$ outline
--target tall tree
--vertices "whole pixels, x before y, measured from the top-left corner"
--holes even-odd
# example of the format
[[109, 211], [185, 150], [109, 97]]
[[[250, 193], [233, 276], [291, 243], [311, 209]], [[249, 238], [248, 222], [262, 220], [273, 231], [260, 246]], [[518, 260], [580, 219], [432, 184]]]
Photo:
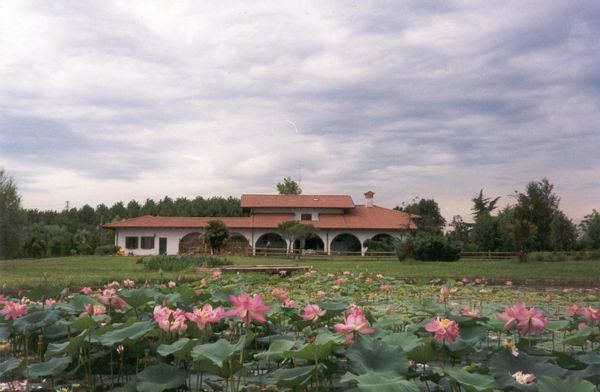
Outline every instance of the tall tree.
[[291, 179], [291, 177], [287, 177], [283, 179], [283, 181], [277, 184], [277, 189], [280, 195], [281, 194], [285, 194], [298, 195], [302, 193], [302, 190], [297, 182]]
[[600, 213], [594, 209], [591, 214], [586, 215], [580, 224], [580, 227], [582, 231], [582, 237], [584, 244], [587, 249], [595, 250], [600, 249]]
[[493, 210], [497, 207], [497, 203], [501, 197], [497, 197], [493, 199], [483, 197], [483, 189], [481, 189], [479, 195], [472, 199], [474, 205], [472, 209], [475, 219], [483, 215], [490, 215]]
[[551, 231], [550, 239], [553, 250], [558, 251], [569, 251], [575, 249], [577, 238], [577, 228], [573, 222], [561, 211], [558, 211], [555, 215], [550, 225]]
[[528, 222], [536, 228], [534, 237], [533, 250], [552, 250], [550, 237], [551, 233], [551, 223], [555, 215], [558, 211], [558, 207], [560, 199], [553, 191], [554, 186], [545, 178], [537, 182], [534, 181], [527, 184], [525, 191], [522, 193], [516, 192], [517, 202], [515, 209], [516, 217], [518, 221]]
[[204, 234], [204, 238], [207, 243], [211, 249], [211, 254], [218, 254], [221, 248], [226, 242], [229, 237], [229, 230], [223, 222], [219, 220], [212, 220], [207, 223]]
[[432, 234], [441, 234], [446, 224], [446, 220], [441, 214], [439, 206], [435, 200], [431, 199], [420, 199], [417, 197], [409, 204], [401, 207], [397, 206], [395, 209], [402, 211], [408, 212], [412, 214], [419, 215], [420, 219], [416, 220], [417, 227], [420, 232]]
[[463, 250], [469, 249], [470, 241], [470, 233], [472, 224], [467, 224], [459, 214], [453, 217], [452, 221], [449, 225], [452, 229], [447, 233], [447, 237], [451, 240], [460, 243]]
[[22, 230], [24, 223], [24, 215], [20, 205], [20, 196], [18, 192], [16, 184], [12, 178], [6, 174], [4, 170], [0, 168], [0, 258], [14, 258], [20, 255], [22, 248]]
[[295, 221], [284, 221], [278, 225], [278, 230], [283, 237], [288, 240], [287, 253], [288, 255], [292, 253], [293, 249], [293, 245], [296, 240], [302, 241], [306, 239], [312, 235], [316, 233], [316, 228], [311, 224], [306, 224]]

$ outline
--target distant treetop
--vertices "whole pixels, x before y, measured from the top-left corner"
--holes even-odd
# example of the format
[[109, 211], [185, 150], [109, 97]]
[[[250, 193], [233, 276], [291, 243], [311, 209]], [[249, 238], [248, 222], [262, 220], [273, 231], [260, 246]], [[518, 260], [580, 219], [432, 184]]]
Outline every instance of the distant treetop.
[[291, 179], [291, 177], [287, 177], [283, 179], [283, 181], [277, 184], [277, 189], [280, 195], [281, 194], [285, 194], [298, 195], [302, 193], [302, 190], [297, 182]]

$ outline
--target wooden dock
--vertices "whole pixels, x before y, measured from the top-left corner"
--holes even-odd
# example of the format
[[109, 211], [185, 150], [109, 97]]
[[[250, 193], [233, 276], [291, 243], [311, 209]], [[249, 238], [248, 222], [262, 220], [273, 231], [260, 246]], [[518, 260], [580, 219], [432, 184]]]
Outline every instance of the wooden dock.
[[231, 272], [235, 273], [240, 272], [260, 272], [271, 275], [276, 274], [282, 276], [290, 276], [294, 273], [297, 272], [304, 273], [311, 269], [307, 266], [289, 265], [234, 265], [230, 266], [224, 266], [216, 268], [211, 269], [207, 268], [198, 269], [198, 272], [207, 272], [216, 270], [220, 270], [223, 272]]

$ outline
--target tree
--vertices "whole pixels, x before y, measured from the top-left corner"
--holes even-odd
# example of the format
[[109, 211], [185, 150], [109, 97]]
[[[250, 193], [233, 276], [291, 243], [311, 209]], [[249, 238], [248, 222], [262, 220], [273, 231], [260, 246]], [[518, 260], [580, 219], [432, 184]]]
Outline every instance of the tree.
[[211, 254], [219, 253], [221, 248], [226, 242], [229, 237], [229, 232], [226, 226], [222, 221], [218, 220], [213, 220], [208, 222], [203, 236], [206, 242], [211, 249]]
[[287, 254], [290, 255], [293, 250], [293, 245], [296, 240], [300, 240], [301, 241], [316, 233], [316, 228], [311, 224], [304, 224], [293, 220], [291, 221], [287, 221], [281, 222], [278, 226], [278, 230], [283, 237], [288, 241], [287, 248]]
[[282, 182], [277, 184], [277, 189], [280, 195], [281, 194], [298, 195], [302, 193], [302, 190], [297, 182], [291, 179], [291, 177], [285, 177]]
[[472, 224], [465, 223], [460, 215], [453, 216], [452, 222], [448, 225], [453, 229], [447, 233], [447, 237], [451, 240], [461, 244], [462, 249], [467, 249], [470, 244], [470, 233]]
[[515, 208], [515, 212], [517, 220], [525, 222], [536, 227], [535, 235], [533, 238], [533, 243], [532, 250], [551, 250], [550, 238], [551, 232], [551, 223], [555, 215], [558, 211], [558, 207], [560, 199], [553, 191], [553, 185], [545, 178], [538, 182], [529, 182], [524, 193], [516, 193], [517, 201]]
[[577, 229], [575, 225], [562, 211], [558, 211], [555, 215], [550, 225], [551, 231], [550, 239], [553, 250], [558, 251], [569, 251], [575, 249], [577, 238]]
[[417, 227], [420, 232], [424, 232], [432, 234], [441, 234], [443, 229], [446, 224], [446, 221], [441, 214], [439, 207], [436, 201], [432, 199], [420, 199], [417, 197], [408, 205], [401, 207], [396, 207], [395, 209], [420, 216], [420, 219], [416, 220]]
[[582, 233], [582, 237], [584, 244], [587, 249], [594, 250], [600, 249], [600, 213], [594, 209], [591, 214], [586, 215], [580, 224], [580, 226]]
[[500, 198], [501, 197], [497, 197], [493, 199], [483, 197], [483, 189], [481, 189], [479, 195], [472, 199], [474, 205], [472, 209], [475, 219], [481, 216], [486, 215], [490, 215], [492, 211], [496, 208], [496, 205]]
[[0, 168], [0, 259], [5, 258], [14, 258], [20, 255], [22, 248], [22, 230], [24, 223], [24, 215], [20, 205], [21, 200], [14, 180], [6, 174], [4, 170]]

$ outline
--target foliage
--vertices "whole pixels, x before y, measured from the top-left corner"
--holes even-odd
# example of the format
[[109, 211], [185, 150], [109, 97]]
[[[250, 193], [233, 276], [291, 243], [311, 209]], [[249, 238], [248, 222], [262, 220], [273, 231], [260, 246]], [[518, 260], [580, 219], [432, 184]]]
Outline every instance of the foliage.
[[297, 221], [284, 221], [278, 225], [278, 230], [283, 237], [288, 240], [287, 252], [289, 255], [292, 251], [293, 245], [295, 241], [302, 241], [308, 238], [316, 233], [317, 229], [311, 224], [307, 224], [301, 223]]
[[485, 215], [489, 216], [494, 209], [496, 209], [496, 205], [500, 198], [501, 197], [497, 197], [493, 199], [483, 197], [483, 189], [481, 189], [479, 195], [473, 198], [472, 201], [474, 205], [472, 209], [475, 219]]
[[399, 206], [395, 208], [395, 209], [420, 216], [420, 218], [416, 220], [418, 231], [431, 234], [441, 234], [443, 229], [446, 224], [446, 220], [441, 214], [439, 206], [435, 200], [431, 199], [420, 199], [417, 197], [409, 204], [401, 207]]
[[302, 193], [302, 190], [297, 182], [291, 179], [291, 177], [285, 177], [282, 182], [278, 183], [276, 186], [279, 193], [279, 194], [298, 195]]
[[461, 250], [457, 244], [446, 238], [439, 236], [422, 235], [415, 238], [414, 257], [416, 260], [427, 261], [455, 261], [459, 259]]
[[[470, 235], [471, 229], [471, 224], [467, 224], [460, 215], [457, 215], [452, 218], [452, 222], [448, 225], [452, 228], [446, 235], [449, 239], [460, 244], [463, 250], [471, 249]], [[473, 251], [474, 250], [479, 249], [474, 247]]]
[[[313, 272], [290, 278], [229, 275], [169, 287], [142, 279], [93, 288], [89, 295], [60, 296], [47, 303], [20, 300], [7, 293], [0, 303], [0, 311], [10, 303], [23, 302], [28, 314], [0, 320], [0, 338], [11, 351], [0, 362], [1, 381], [29, 381], [29, 389], [65, 390], [77, 383], [80, 390], [123, 390], [157, 392], [179, 390], [225, 390], [229, 391], [274, 390], [319, 391], [357, 389], [363, 391], [493, 391], [497, 390], [550, 391], [594, 391], [600, 377], [600, 352], [596, 342], [600, 320], [593, 314], [598, 311], [597, 290], [545, 290], [533, 296], [530, 290], [448, 281], [441, 287], [437, 284], [414, 286], [361, 267], [360, 271], [329, 275]], [[533, 313], [515, 315], [520, 325], [530, 317], [541, 324], [539, 336], [503, 328], [504, 321], [497, 320], [500, 310], [525, 299]], [[239, 316], [234, 299], [250, 290], [253, 297], [267, 304], [264, 322], [251, 322]], [[440, 325], [454, 324], [458, 329], [457, 339], [452, 345], [434, 336], [425, 326], [438, 319]], [[333, 327], [358, 312], [365, 317], [348, 335]], [[316, 304], [327, 312], [319, 319], [308, 321], [301, 316], [307, 304]], [[107, 295], [125, 300], [123, 306], [106, 306], [100, 314], [90, 315], [90, 305], [104, 306]], [[211, 319], [200, 327], [192, 316], [218, 308]], [[569, 312], [574, 301], [585, 306], [589, 313]], [[177, 320], [160, 318], [161, 308], [180, 321], [177, 328], [172, 328]], [[464, 315], [464, 306], [472, 307], [478, 314]], [[242, 307], [251, 312], [258, 312], [246, 301]], [[286, 300], [297, 301], [297, 307], [286, 305]], [[543, 298], [549, 294], [555, 297], [552, 303]], [[371, 333], [357, 333], [367, 326]], [[319, 299], [319, 292], [327, 293], [327, 298]], [[447, 297], [439, 298], [440, 292], [446, 292]]]
[[18, 192], [16, 184], [12, 178], [6, 174], [4, 170], [0, 167], [0, 259], [7, 258], [14, 258], [20, 256], [21, 252], [22, 236], [23, 216], [20, 204], [20, 196]]
[[[532, 241], [532, 250], [551, 250], [551, 224], [554, 217], [558, 210], [560, 199], [553, 191], [554, 186], [545, 178], [537, 182], [533, 181], [528, 183], [524, 192], [516, 192], [517, 203], [515, 206], [515, 213], [520, 226], [519, 230], [524, 233], [528, 230]], [[528, 229], [520, 230], [526, 227], [530, 228]]]
[[391, 252], [395, 251], [399, 244], [397, 239], [391, 236], [385, 235], [379, 235], [365, 241], [365, 245], [369, 251], [376, 251]]
[[144, 271], [157, 271], [176, 272], [199, 267], [214, 267], [224, 265], [230, 265], [233, 263], [226, 258], [211, 256], [171, 256], [162, 255], [158, 256], [148, 256], [140, 257], [138, 262], [144, 265]]
[[550, 236], [550, 242], [554, 251], [567, 251], [575, 249], [577, 238], [577, 227], [562, 211], [558, 211], [552, 220], [550, 227], [551, 231]]
[[586, 215], [580, 225], [582, 233], [583, 242], [587, 249], [591, 249], [593, 250], [600, 249], [600, 213], [594, 209], [591, 214]]
[[207, 223], [203, 236], [207, 244], [210, 246], [212, 254], [218, 254], [221, 248], [226, 242], [229, 237], [229, 230], [223, 222], [219, 220], [212, 220]]
[[115, 245], [109, 244], [105, 245], [104, 245], [96, 247], [94, 253], [96, 255], [116, 255], [119, 250], [119, 247]]

